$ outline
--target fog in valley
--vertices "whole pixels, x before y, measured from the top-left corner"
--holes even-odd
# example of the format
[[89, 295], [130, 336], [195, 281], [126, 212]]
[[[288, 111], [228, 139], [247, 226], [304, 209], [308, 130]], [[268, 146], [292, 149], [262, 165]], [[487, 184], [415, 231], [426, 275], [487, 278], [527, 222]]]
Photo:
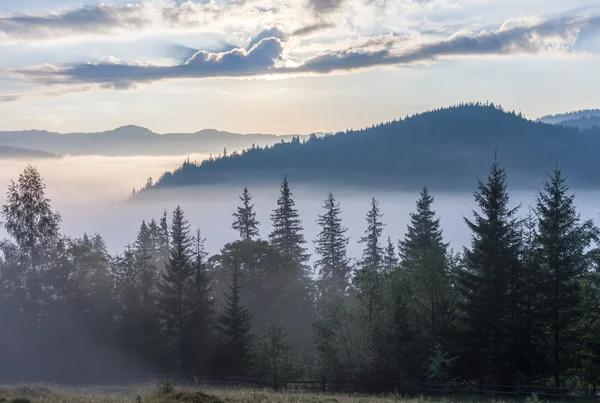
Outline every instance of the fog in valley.
[[[146, 156], [124, 157], [86, 156], [69, 157], [53, 160], [0, 160], [0, 186], [5, 190], [12, 179], [16, 179], [28, 163], [37, 167], [47, 186], [47, 194], [51, 200], [53, 209], [62, 215], [62, 232], [71, 237], [80, 237], [84, 233], [101, 235], [105, 238], [110, 254], [119, 254], [134, 241], [142, 220], [158, 219], [166, 208], [169, 215], [179, 205], [184, 211], [192, 229], [200, 228], [207, 240], [206, 247], [211, 255], [217, 253], [223, 245], [236, 239], [237, 233], [231, 228], [232, 214], [240, 203], [239, 199], [242, 189], [233, 185], [164, 189], [149, 200], [130, 202], [128, 198], [133, 188], [141, 188], [150, 176], [156, 181], [164, 171], [176, 169], [189, 156]], [[418, 192], [387, 192], [381, 189], [355, 189], [295, 184], [292, 176], [289, 183], [302, 220], [310, 254], [319, 229], [316, 223], [317, 215], [322, 213], [322, 204], [329, 191], [333, 191], [341, 205], [342, 215], [350, 240], [348, 252], [351, 258], [358, 259], [364, 247], [358, 243], [366, 228], [365, 217], [373, 197], [379, 200], [384, 222], [384, 239], [390, 236], [395, 243], [404, 236], [409, 219], [409, 213], [414, 211]], [[472, 209], [475, 205], [472, 194], [468, 192], [455, 193], [437, 192], [435, 188], [429, 188], [435, 199], [434, 208], [441, 221], [445, 239], [457, 252], [469, 243], [470, 235], [462, 217], [472, 217]], [[279, 195], [279, 183], [248, 183], [260, 224], [260, 234], [265, 240], [271, 230], [270, 216]], [[598, 202], [600, 191], [579, 191], [573, 189], [577, 193], [576, 204], [583, 219], [596, 219], [600, 210]], [[526, 215], [529, 206], [534, 206], [537, 188], [529, 191], [511, 191], [512, 205], [521, 205], [520, 215]], [[190, 160], [202, 160], [206, 155], [190, 154]], [[511, 181], [511, 167], [507, 167], [509, 190]], [[477, 178], [473, 177], [473, 191]]]

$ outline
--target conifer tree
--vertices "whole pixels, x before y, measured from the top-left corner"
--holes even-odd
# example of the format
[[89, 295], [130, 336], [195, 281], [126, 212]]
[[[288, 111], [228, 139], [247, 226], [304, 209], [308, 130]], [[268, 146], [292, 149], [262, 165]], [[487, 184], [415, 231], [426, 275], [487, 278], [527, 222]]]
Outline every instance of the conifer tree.
[[383, 271], [387, 273], [392, 271], [397, 268], [398, 264], [398, 258], [396, 254], [396, 250], [394, 245], [390, 237], [388, 237], [387, 245], [384, 252], [383, 265]]
[[223, 346], [225, 350], [228, 365], [235, 371], [242, 373], [247, 362], [251, 338], [250, 332], [252, 315], [250, 311], [242, 305], [241, 301], [243, 284], [241, 283], [240, 272], [237, 259], [234, 259], [233, 267], [230, 274], [229, 288], [228, 293], [225, 294], [226, 300], [223, 311], [219, 317], [219, 328], [223, 337]]
[[136, 261], [136, 265], [139, 278], [141, 298], [144, 309], [151, 309], [154, 302], [156, 284], [157, 282], [157, 274], [156, 267], [152, 261], [153, 252], [152, 247], [152, 243], [150, 230], [145, 221], [143, 221], [140, 228], [134, 247]]
[[180, 207], [174, 211], [171, 227], [171, 247], [168, 261], [162, 276], [162, 281], [160, 285], [161, 297], [161, 311], [164, 331], [169, 341], [175, 348], [174, 354], [181, 370], [187, 369], [189, 348], [189, 321], [192, 314], [192, 300], [189, 289], [193, 289], [194, 273], [192, 258], [192, 241], [189, 231], [189, 226]]
[[366, 218], [368, 226], [364, 236], [359, 242], [366, 244], [360, 264], [360, 268], [356, 271], [353, 282], [357, 297], [366, 310], [367, 320], [370, 326], [373, 325], [375, 313], [382, 298], [381, 287], [383, 283], [382, 265], [384, 252], [380, 241], [384, 225], [381, 221], [382, 214], [380, 212], [378, 201], [373, 198], [370, 211], [368, 213]]
[[464, 249], [464, 268], [459, 274], [459, 284], [463, 299], [464, 325], [463, 341], [465, 348], [465, 357], [468, 357], [474, 376], [489, 377], [491, 382], [509, 382], [514, 376], [514, 362], [509, 362], [510, 350], [509, 332], [513, 328], [509, 317], [511, 296], [510, 281], [511, 276], [519, 267], [520, 238], [519, 229], [519, 222], [515, 216], [518, 208], [510, 208], [505, 172], [495, 159], [485, 184], [480, 179], [474, 196], [481, 213], [473, 211], [474, 220], [464, 219], [472, 234], [470, 248]]
[[435, 213], [432, 209], [434, 197], [429, 194], [427, 187], [423, 187], [417, 204], [417, 208], [416, 212], [410, 214], [411, 223], [408, 227], [404, 240], [400, 241], [399, 246], [399, 252], [403, 263], [407, 268], [414, 262], [419, 260], [422, 251], [433, 248], [441, 248], [445, 250], [447, 246], [443, 241], [439, 218], [436, 218]]
[[365, 232], [365, 236], [361, 238], [360, 243], [365, 244], [361, 263], [363, 267], [367, 267], [378, 272], [380, 270], [383, 260], [384, 251], [381, 245], [381, 238], [384, 225], [380, 219], [384, 216], [380, 211], [379, 202], [373, 198], [371, 204], [371, 208], [366, 217], [367, 223], [367, 228]]
[[166, 209], [160, 219], [159, 225], [160, 229], [159, 234], [160, 234], [159, 239], [159, 252], [160, 258], [159, 258], [162, 263], [163, 269], [166, 264], [169, 258], [171, 246], [170, 232], [169, 228], [167, 212]]
[[273, 229], [269, 237], [270, 241], [274, 248], [280, 252], [288, 255], [298, 262], [303, 263], [309, 259], [304, 246], [306, 242], [302, 233], [303, 229], [302, 224], [298, 212], [295, 208], [295, 203], [292, 198], [292, 193], [289, 188], [289, 183], [286, 175], [282, 183], [280, 196], [277, 202], [278, 207], [273, 212], [271, 216]]
[[575, 194], [568, 194], [569, 189], [561, 170], [557, 167], [538, 195], [536, 212], [539, 219], [539, 230], [538, 241], [540, 249], [540, 261], [544, 275], [544, 298], [547, 309], [547, 324], [552, 334], [553, 370], [555, 386], [560, 387], [560, 378], [562, 371], [566, 370], [564, 352], [567, 344], [574, 340], [570, 327], [579, 314], [580, 288], [582, 276], [587, 272], [589, 262], [586, 256], [586, 250], [592, 240], [594, 233], [594, 227], [591, 221], [582, 222], [574, 204]]
[[194, 280], [194, 291], [192, 295], [193, 301], [192, 334], [193, 342], [196, 353], [195, 355], [197, 367], [201, 365], [207, 361], [208, 346], [210, 339], [211, 327], [213, 319], [213, 306], [214, 302], [212, 294], [212, 286], [206, 259], [208, 254], [205, 250], [205, 240], [202, 236], [200, 229], [198, 229], [193, 239], [193, 258]]
[[232, 225], [233, 229], [239, 232], [241, 240], [248, 241], [253, 239], [259, 236], [258, 226], [260, 224], [256, 218], [256, 213], [254, 210], [254, 205], [251, 203], [252, 197], [247, 188], [245, 186], [242, 196], [240, 196], [243, 206], [237, 208], [237, 211], [233, 215], [235, 219]]
[[320, 258], [315, 263], [320, 270], [320, 277], [323, 282], [331, 283], [337, 289], [341, 291], [345, 290], [348, 280], [350, 270], [350, 266], [347, 254], [347, 247], [349, 240], [345, 235], [347, 231], [342, 222], [340, 206], [336, 201], [333, 194], [330, 192], [322, 208], [326, 211], [323, 215], [319, 215], [317, 222], [321, 228], [321, 230], [316, 241], [316, 251]]

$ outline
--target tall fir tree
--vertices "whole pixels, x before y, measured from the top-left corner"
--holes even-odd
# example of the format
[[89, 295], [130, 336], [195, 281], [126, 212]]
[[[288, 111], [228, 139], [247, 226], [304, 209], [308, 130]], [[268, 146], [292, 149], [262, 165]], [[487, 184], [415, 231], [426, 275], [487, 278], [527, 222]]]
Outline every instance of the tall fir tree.
[[214, 301], [212, 293], [212, 287], [210, 275], [208, 270], [207, 257], [208, 254], [205, 249], [205, 239], [198, 228], [193, 239], [193, 258], [194, 280], [194, 288], [192, 296], [193, 311], [191, 336], [193, 340], [194, 354], [196, 362], [195, 369], [198, 371], [209, 369], [206, 364], [210, 358], [208, 354], [214, 315]]
[[193, 289], [194, 275], [194, 270], [192, 258], [192, 240], [189, 230], [189, 226], [180, 207], [177, 207], [173, 214], [170, 236], [171, 240], [171, 247], [168, 261], [162, 276], [162, 281], [160, 285], [161, 297], [161, 313], [165, 335], [174, 349], [173, 353], [180, 370], [189, 370], [189, 348], [190, 320], [193, 315], [192, 300], [189, 288]]
[[472, 369], [471, 376], [478, 376], [482, 379], [503, 384], [512, 380], [515, 373], [514, 362], [510, 362], [511, 352], [510, 331], [513, 327], [509, 317], [511, 297], [510, 277], [512, 273], [519, 268], [520, 237], [518, 220], [515, 216], [518, 208], [511, 208], [505, 172], [494, 159], [486, 184], [479, 180], [477, 189], [474, 196], [481, 213], [473, 211], [474, 219], [465, 221], [472, 234], [470, 247], [464, 250], [464, 268], [459, 273], [459, 285], [463, 300], [462, 306], [464, 323], [463, 344], [464, 352], [463, 357], [467, 362], [462, 363]]
[[239, 232], [241, 240], [249, 241], [259, 236], [259, 224], [260, 224], [256, 218], [256, 213], [254, 210], [254, 204], [251, 204], [252, 197], [246, 186], [240, 198], [243, 205], [237, 208], [237, 212], [233, 213], [234, 219], [232, 226], [233, 229]]
[[280, 252], [288, 255], [298, 262], [303, 263], [307, 261], [309, 257], [304, 246], [305, 242], [304, 235], [302, 234], [303, 228], [298, 212], [295, 207], [295, 203], [292, 197], [287, 176], [282, 181], [280, 196], [277, 202], [278, 207], [273, 212], [271, 216], [273, 229], [269, 237], [270, 241], [274, 248]]
[[153, 256], [153, 249], [150, 229], [144, 220], [140, 227], [134, 247], [136, 261], [136, 265], [139, 278], [139, 283], [142, 302], [144, 309], [153, 310], [153, 306], [155, 301], [158, 276], [157, 270], [152, 260]]
[[384, 251], [383, 264], [383, 271], [388, 273], [396, 269], [398, 265], [398, 258], [396, 252], [395, 246], [390, 237], [388, 237], [387, 244]]
[[403, 264], [408, 268], [413, 263], [419, 260], [422, 251], [433, 248], [441, 248], [445, 250], [448, 245], [443, 242], [442, 231], [440, 228], [440, 219], [436, 218], [435, 211], [432, 210], [432, 205], [434, 201], [434, 197], [429, 194], [427, 187], [423, 187], [416, 205], [418, 210], [410, 214], [411, 223], [408, 227], [404, 239], [399, 242], [399, 253]]
[[383, 262], [384, 250], [381, 244], [381, 238], [385, 224], [380, 219], [384, 216], [380, 211], [379, 202], [373, 198], [371, 204], [371, 208], [366, 217], [367, 224], [367, 228], [365, 231], [365, 236], [360, 239], [360, 243], [365, 244], [361, 264], [363, 267], [367, 267], [375, 271], [379, 271]]
[[241, 301], [242, 295], [243, 284], [241, 283], [240, 272], [237, 260], [234, 258], [233, 266], [231, 270], [228, 291], [225, 295], [226, 299], [223, 310], [219, 317], [219, 328], [222, 334], [223, 346], [227, 365], [233, 372], [243, 373], [247, 370], [248, 360], [248, 355], [251, 342], [251, 334], [250, 334], [252, 314], [248, 309], [243, 306]]
[[382, 299], [381, 286], [382, 288], [384, 277], [382, 271], [382, 267], [384, 251], [381, 245], [381, 238], [384, 225], [381, 220], [383, 215], [381, 214], [378, 201], [373, 198], [371, 204], [371, 208], [366, 217], [367, 225], [365, 236], [361, 238], [360, 243], [364, 243], [365, 247], [360, 265], [353, 278], [353, 283], [357, 298], [365, 308], [368, 323], [370, 328], [374, 323], [374, 317]]
[[339, 291], [343, 292], [347, 286], [350, 273], [350, 264], [347, 254], [347, 247], [350, 239], [346, 236], [347, 228], [343, 226], [340, 207], [339, 203], [337, 203], [333, 194], [330, 192], [322, 208], [326, 211], [323, 215], [319, 215], [317, 222], [321, 229], [315, 242], [316, 246], [316, 252], [320, 257], [314, 264], [319, 268], [321, 284], [327, 284], [326, 289], [330, 286]]
[[538, 243], [540, 248], [540, 262], [544, 276], [544, 299], [547, 310], [547, 325], [551, 329], [554, 384], [557, 388], [561, 386], [561, 375], [566, 371], [568, 359], [567, 345], [575, 338], [570, 328], [579, 315], [580, 287], [582, 278], [590, 266], [586, 251], [594, 236], [594, 227], [591, 221], [582, 222], [574, 204], [575, 196], [569, 193], [569, 189], [561, 170], [557, 167], [544, 186], [544, 190], [539, 192], [536, 211], [539, 221]]

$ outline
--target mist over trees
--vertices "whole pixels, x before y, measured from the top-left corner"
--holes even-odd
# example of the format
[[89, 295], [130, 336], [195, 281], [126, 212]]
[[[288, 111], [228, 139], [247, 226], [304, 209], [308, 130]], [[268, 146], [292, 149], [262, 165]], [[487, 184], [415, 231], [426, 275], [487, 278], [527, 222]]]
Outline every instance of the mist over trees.
[[[181, 374], [191, 378], [204, 375], [242, 375], [262, 379], [276, 386], [291, 380], [344, 380], [367, 390], [385, 389], [390, 381], [442, 383], [465, 381], [491, 384], [591, 385], [599, 380], [600, 290], [598, 230], [591, 221], [581, 221], [564, 173], [558, 166], [548, 177], [534, 207], [511, 207], [508, 177], [503, 165], [495, 159], [484, 178], [475, 182], [473, 215], [464, 219], [471, 233], [471, 244], [459, 252], [448, 249], [435, 208], [435, 199], [425, 186], [414, 206], [406, 232], [384, 240], [381, 233], [387, 218], [375, 198], [365, 208], [364, 236], [357, 240], [348, 239], [341, 215], [343, 208], [332, 193], [324, 196], [321, 213], [316, 217], [302, 217], [294, 202], [291, 182], [284, 176], [271, 223], [257, 223], [250, 189], [244, 188], [229, 225], [240, 234], [212, 257], [204, 249], [205, 237], [210, 237], [210, 228], [192, 227], [181, 207], [141, 223], [138, 235], [121, 255], [111, 257], [100, 234], [85, 234], [77, 239], [60, 234], [61, 216], [52, 210], [41, 175], [31, 165], [9, 186], [1, 220], [9, 237], [0, 243], [0, 378], [7, 380], [93, 382], [143, 379], [146, 373]], [[309, 264], [307, 241], [303, 234], [302, 220], [316, 220], [322, 229], [314, 241], [314, 268]], [[360, 242], [365, 252], [357, 262], [346, 255], [349, 242]], [[258, 225], [270, 227], [268, 240], [260, 239]]]
[[173, 172], [167, 172], [155, 183], [139, 192], [137, 197], [142, 198], [162, 189], [202, 184], [235, 183], [242, 187], [258, 182], [280, 180], [285, 175], [296, 183], [303, 183], [343, 186], [379, 187], [386, 189], [420, 189], [425, 183], [433, 188], [447, 190], [470, 190], [475, 176], [485, 176], [489, 165], [489, 153], [496, 148], [511, 171], [511, 187], [527, 190], [538, 186], [540, 178], [553, 169], [558, 158], [562, 167], [570, 173], [572, 185], [581, 188], [600, 186], [600, 178], [594, 173], [600, 170], [600, 160], [596, 157], [600, 151], [600, 128], [593, 125], [592, 117], [582, 123], [589, 123], [586, 129], [556, 125], [526, 119], [519, 113], [505, 111], [502, 107], [491, 104], [473, 103], [439, 109], [357, 130], [351, 130], [330, 135], [316, 136], [279, 143], [265, 147], [253, 146], [242, 152], [235, 152], [198, 163], [187, 162]]

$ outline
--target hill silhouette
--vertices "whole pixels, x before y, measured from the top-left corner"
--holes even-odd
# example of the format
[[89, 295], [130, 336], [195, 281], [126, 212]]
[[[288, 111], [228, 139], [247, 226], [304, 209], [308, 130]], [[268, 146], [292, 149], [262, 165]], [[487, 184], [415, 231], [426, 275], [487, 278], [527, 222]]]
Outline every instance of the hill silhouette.
[[68, 133], [64, 134], [37, 130], [11, 132], [11, 131], [0, 132], [0, 144], [15, 147], [35, 148], [54, 153], [77, 155], [96, 155], [119, 156], [146, 155], [182, 155], [191, 153], [208, 154], [222, 153], [225, 149], [232, 150], [242, 150], [250, 147], [254, 144], [263, 146], [291, 140], [293, 135], [280, 136], [265, 134], [240, 134], [208, 129], [192, 133], [178, 133], [158, 134], [146, 128], [130, 125], [108, 131], [96, 133]]
[[496, 151], [502, 165], [507, 166], [511, 185], [523, 187], [538, 187], [558, 162], [569, 176], [571, 184], [588, 187], [600, 186], [600, 161], [597, 157], [600, 153], [600, 129], [596, 128], [586, 130], [531, 121], [514, 112], [508, 112], [492, 104], [476, 104], [461, 105], [435, 110], [360, 130], [354, 130], [321, 137], [312, 136], [304, 141], [296, 139], [291, 142], [263, 148], [256, 147], [243, 152], [198, 163], [185, 162], [177, 171], [165, 173], [153, 186], [148, 185], [146, 190], [195, 185], [233, 182], [246, 184], [254, 181], [280, 179], [286, 174], [294, 180], [311, 183], [380, 186], [387, 188], [418, 188], [424, 184], [446, 189], [472, 189], [477, 176], [485, 176]]
[[44, 158], [58, 158], [60, 157], [54, 154], [42, 151], [32, 149], [17, 147], [6, 146], [0, 145], [0, 159], [12, 159], [33, 158], [37, 159]]

